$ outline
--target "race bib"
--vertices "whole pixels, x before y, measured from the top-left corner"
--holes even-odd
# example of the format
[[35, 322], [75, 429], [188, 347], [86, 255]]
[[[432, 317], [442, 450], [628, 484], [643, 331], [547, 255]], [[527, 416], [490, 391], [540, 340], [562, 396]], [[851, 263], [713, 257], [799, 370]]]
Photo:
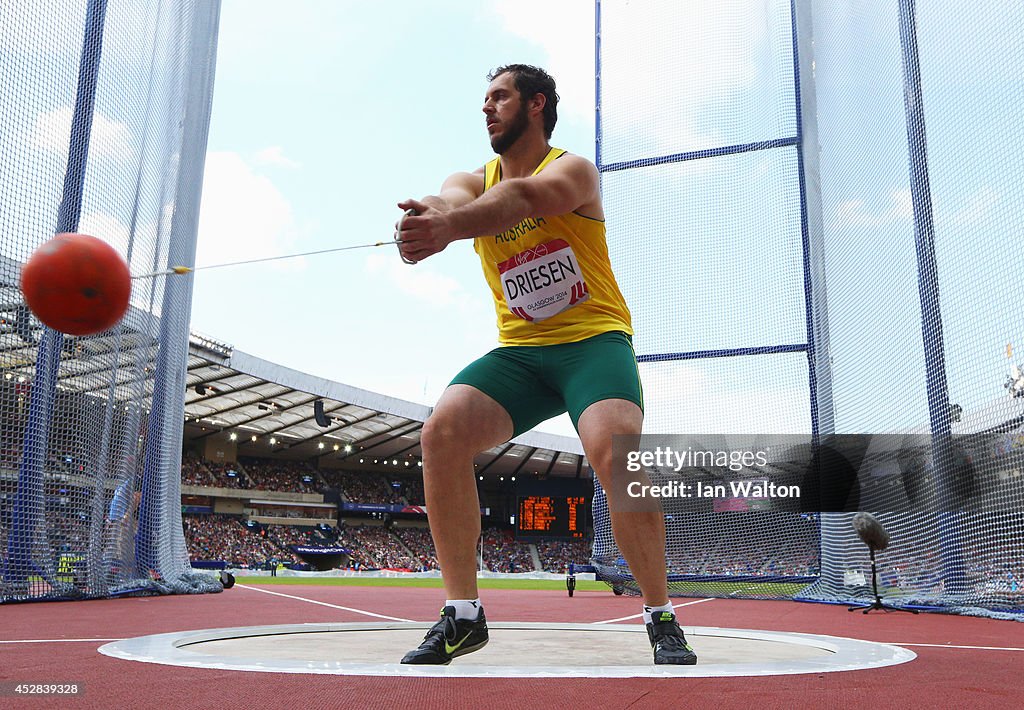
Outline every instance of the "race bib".
[[572, 306], [590, 299], [590, 294], [577, 258], [569, 244], [565, 240], [557, 239], [524, 251], [497, 265], [506, 303], [510, 311], [518, 317], [531, 322], [538, 322], [554, 316]]

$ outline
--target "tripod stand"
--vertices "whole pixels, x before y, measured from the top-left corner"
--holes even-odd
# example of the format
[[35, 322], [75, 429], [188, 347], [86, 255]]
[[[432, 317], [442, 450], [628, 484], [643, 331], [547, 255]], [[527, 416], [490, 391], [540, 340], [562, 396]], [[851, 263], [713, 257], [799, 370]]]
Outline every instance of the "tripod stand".
[[866, 614], [873, 610], [882, 610], [886, 612], [893, 611], [900, 611], [918, 614], [918, 610], [914, 609], [905, 609], [887, 605], [882, 601], [878, 591], [876, 560], [875, 555], [875, 548], [869, 544], [869, 550], [871, 566], [872, 584], [874, 600], [871, 604], [865, 605], [862, 604], [849, 607], [848, 611], [852, 612], [857, 610], [861, 610]]

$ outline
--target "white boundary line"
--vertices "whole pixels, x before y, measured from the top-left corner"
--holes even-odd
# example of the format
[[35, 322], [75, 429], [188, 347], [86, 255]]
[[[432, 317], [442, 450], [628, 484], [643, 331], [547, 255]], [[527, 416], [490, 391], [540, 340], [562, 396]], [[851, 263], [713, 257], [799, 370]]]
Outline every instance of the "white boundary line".
[[367, 611], [306, 598], [258, 588], [243, 584], [237, 583], [233, 586], [253, 591], [286, 598], [323, 606], [335, 609], [347, 611], [372, 617], [394, 621], [405, 622], [412, 622], [413, 620], [397, 617], [379, 614]]
[[901, 643], [893, 643], [893, 645], [902, 646], [910, 646], [953, 649], [978, 650], [1013, 651], [1024, 652], [1024, 648], [1010, 647], [992, 647], [984, 646], [962, 645], [933, 644], [923, 643]]
[[[629, 616], [623, 617], [601, 621], [593, 622], [591, 623], [600, 624], [606, 624], [642, 618], [643, 612]], [[673, 605], [673, 608], [677, 608], [716, 600], [716, 598], [705, 598]]]
[[122, 638], [81, 638], [79, 639], [40, 639], [18, 640], [0, 640], [0, 644], [16, 644], [39, 643], [54, 643], [77, 642], [101, 642], [122, 641], [126, 639]]

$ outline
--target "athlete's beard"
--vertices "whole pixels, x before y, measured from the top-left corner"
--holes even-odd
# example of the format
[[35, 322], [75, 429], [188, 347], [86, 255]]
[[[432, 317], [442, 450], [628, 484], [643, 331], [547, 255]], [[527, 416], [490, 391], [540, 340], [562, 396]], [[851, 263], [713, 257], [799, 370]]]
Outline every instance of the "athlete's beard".
[[529, 124], [527, 106], [524, 104], [513, 120], [507, 127], [503, 133], [492, 136], [491, 141], [492, 148], [496, 154], [502, 155], [523, 135]]

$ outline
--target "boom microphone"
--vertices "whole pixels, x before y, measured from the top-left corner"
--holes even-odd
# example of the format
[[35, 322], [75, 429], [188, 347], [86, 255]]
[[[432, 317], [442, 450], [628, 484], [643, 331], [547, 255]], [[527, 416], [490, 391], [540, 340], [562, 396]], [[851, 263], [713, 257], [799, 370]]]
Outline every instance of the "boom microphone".
[[855, 611], [860, 608], [865, 615], [873, 610], [894, 611], [904, 611], [917, 614], [917, 609], [894, 607], [883, 602], [878, 590], [878, 578], [875, 551], [883, 551], [887, 548], [890, 541], [889, 535], [879, 521], [868, 512], [858, 512], [853, 517], [852, 524], [861, 540], [868, 546], [870, 557], [872, 588], [874, 600], [871, 604], [850, 606], [847, 611]]
[[865, 512], [859, 512], [852, 518], [852, 524], [861, 540], [872, 550], [884, 551], [888, 546], [890, 540], [889, 535], [879, 521], [872, 514]]

